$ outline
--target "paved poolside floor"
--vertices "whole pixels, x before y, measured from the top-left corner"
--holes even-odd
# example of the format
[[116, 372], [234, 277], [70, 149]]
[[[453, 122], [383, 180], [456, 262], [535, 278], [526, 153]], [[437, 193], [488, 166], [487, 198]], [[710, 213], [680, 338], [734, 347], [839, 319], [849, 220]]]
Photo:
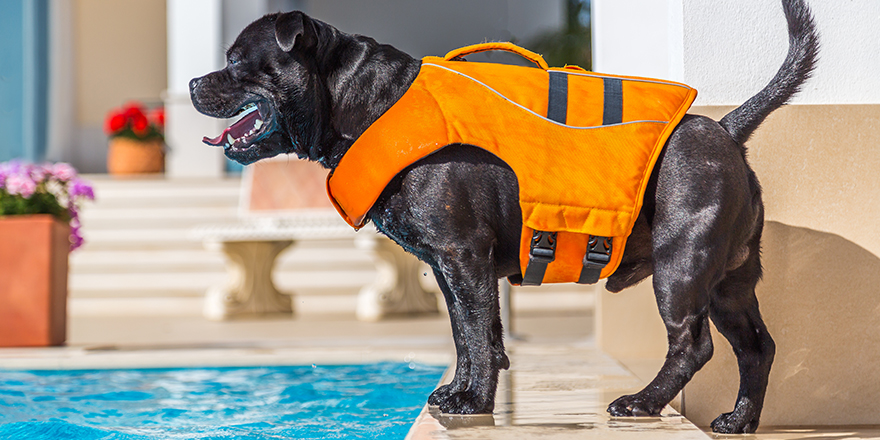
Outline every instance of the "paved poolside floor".
[[[372, 323], [362, 322], [347, 314], [220, 322], [208, 321], [199, 316], [71, 316], [67, 347], [38, 349], [0, 349], [0, 368], [69, 368], [171, 366], [331, 364], [383, 361], [413, 361], [448, 366], [454, 353], [448, 319], [444, 315], [401, 318]], [[507, 343], [513, 368], [502, 375], [494, 417], [448, 417], [425, 410], [410, 433], [409, 439], [558, 439], [581, 438], [624, 439], [690, 439], [714, 437], [695, 427], [668, 407], [661, 418], [611, 419], [604, 410], [608, 403], [620, 395], [639, 389], [660, 366], [655, 362], [620, 363], [595, 348], [592, 312], [580, 310], [568, 312], [530, 312], [515, 316], [515, 338]], [[766, 429], [758, 435], [736, 436], [715, 436], [764, 440], [827, 439], [831, 440], [880, 438], [880, 430], [870, 428], [798, 429]]]

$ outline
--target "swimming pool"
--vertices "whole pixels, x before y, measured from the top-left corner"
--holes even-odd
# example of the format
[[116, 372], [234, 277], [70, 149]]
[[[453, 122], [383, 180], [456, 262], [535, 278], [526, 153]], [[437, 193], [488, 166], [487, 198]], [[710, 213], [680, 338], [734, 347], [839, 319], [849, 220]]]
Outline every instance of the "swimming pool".
[[0, 371], [0, 438], [141, 440], [146, 439], [402, 439], [442, 375], [445, 367], [407, 363], [379, 363], [359, 366], [316, 366], [221, 368], [14, 371]]

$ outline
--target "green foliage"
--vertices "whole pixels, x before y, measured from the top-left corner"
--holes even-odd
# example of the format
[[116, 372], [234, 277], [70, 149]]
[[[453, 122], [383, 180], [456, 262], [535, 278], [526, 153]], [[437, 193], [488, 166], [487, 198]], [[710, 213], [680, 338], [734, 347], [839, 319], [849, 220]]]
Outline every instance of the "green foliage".
[[0, 216], [13, 215], [50, 214], [62, 221], [66, 222], [70, 220], [70, 215], [67, 209], [61, 206], [55, 195], [47, 192], [37, 192], [27, 199], [21, 195], [11, 195], [4, 189], [0, 189]]
[[591, 57], [591, 30], [589, 20], [590, 0], [566, 0], [566, 10], [567, 14], [565, 27], [559, 30], [543, 34], [525, 44], [527, 48], [542, 55], [551, 67], [561, 67], [565, 65], [576, 65], [588, 70], [592, 69]]

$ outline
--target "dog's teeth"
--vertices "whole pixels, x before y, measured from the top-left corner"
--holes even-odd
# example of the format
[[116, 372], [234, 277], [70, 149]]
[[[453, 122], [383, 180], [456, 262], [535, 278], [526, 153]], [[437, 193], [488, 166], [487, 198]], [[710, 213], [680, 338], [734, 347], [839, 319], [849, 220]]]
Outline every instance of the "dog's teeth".
[[263, 125], [263, 121], [259, 119], [257, 119], [254, 124], [254, 128], [255, 130], [260, 128]]
[[236, 140], [230, 135], [232, 134], [227, 134], [227, 141], [230, 145], [234, 144]]

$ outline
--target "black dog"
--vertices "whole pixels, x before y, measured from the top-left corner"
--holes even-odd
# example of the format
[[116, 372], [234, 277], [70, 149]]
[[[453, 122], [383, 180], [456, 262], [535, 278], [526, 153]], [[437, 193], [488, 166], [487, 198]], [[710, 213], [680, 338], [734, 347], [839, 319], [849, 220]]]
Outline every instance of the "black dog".
[[[719, 121], [688, 114], [674, 130], [651, 177], [643, 205], [619, 268], [607, 281], [606, 289], [617, 292], [652, 275], [658, 307], [668, 332], [669, 348], [665, 364], [654, 380], [641, 392], [615, 400], [607, 410], [614, 416], [656, 415], [712, 356], [709, 317], [735, 349], [740, 371], [740, 387], [734, 411], [719, 416], [711, 425], [717, 432], [750, 432], [757, 429], [775, 346], [760, 316], [754, 289], [761, 276], [760, 250], [763, 216], [760, 184], [747, 163], [744, 143], [770, 113], [788, 101], [811, 75], [819, 44], [810, 11], [803, 0], [783, 0], [790, 36], [789, 53], [778, 73], [763, 90]], [[420, 61], [368, 37], [349, 35], [298, 12], [268, 15], [247, 26], [227, 53], [228, 65], [222, 70], [191, 80], [191, 98], [200, 113], [224, 119], [257, 108], [208, 144], [224, 146], [226, 156], [245, 164], [287, 152], [334, 169], [353, 142], [404, 94], [420, 70]], [[432, 267], [449, 308], [457, 355], [456, 378], [430, 395], [429, 403], [450, 414], [492, 413], [499, 370], [510, 366], [503, 346], [497, 287], [498, 278], [520, 274], [519, 251], [522, 219], [516, 175], [502, 160], [478, 147], [459, 144], [449, 146], [407, 168], [390, 183], [367, 216], [379, 230]]]

